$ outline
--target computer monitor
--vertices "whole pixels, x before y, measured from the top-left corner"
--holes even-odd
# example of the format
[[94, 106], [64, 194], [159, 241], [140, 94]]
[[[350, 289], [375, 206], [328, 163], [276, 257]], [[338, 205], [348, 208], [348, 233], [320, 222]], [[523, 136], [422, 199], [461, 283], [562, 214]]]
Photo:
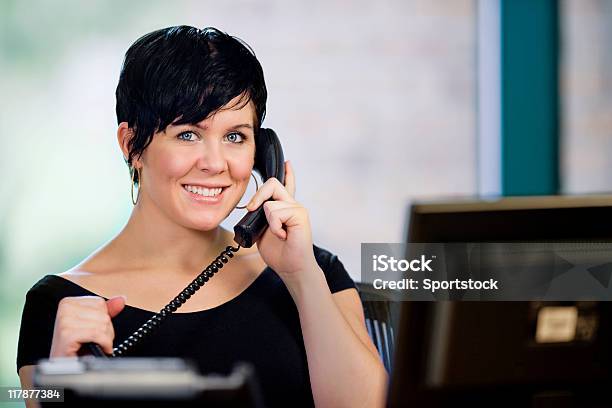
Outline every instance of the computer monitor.
[[[402, 302], [388, 398], [388, 406], [447, 406], [461, 404], [468, 406], [557, 407], [564, 406], [595, 407], [612, 406], [612, 352], [612, 305], [608, 302], [491, 302], [467, 301], [409, 302]], [[416, 203], [411, 206], [406, 238], [408, 242], [465, 242], [610, 241], [612, 237], [612, 197], [593, 196], [589, 197], [526, 197], [468, 201]], [[571, 320], [573, 332], [566, 338], [548, 339], [540, 333], [544, 324], [552, 324], [544, 318], [556, 315]]]
[[466, 200], [431, 202], [415, 202], [410, 206], [407, 218], [406, 242], [468, 242], [553, 241], [612, 240], [612, 196], [546, 196], [544, 197], [516, 197], [491, 200]]

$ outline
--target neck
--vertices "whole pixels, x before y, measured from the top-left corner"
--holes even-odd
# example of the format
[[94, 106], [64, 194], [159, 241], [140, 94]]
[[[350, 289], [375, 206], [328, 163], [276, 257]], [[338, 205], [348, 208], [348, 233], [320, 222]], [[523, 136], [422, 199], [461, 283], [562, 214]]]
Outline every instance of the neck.
[[149, 271], [158, 270], [167, 272], [192, 274], [200, 271], [211, 262], [228, 245], [236, 246], [232, 239], [232, 234], [219, 226], [209, 231], [204, 231], [187, 228], [172, 221], [153, 203], [148, 200], [143, 199], [135, 206], [127, 223], [121, 232], [113, 239], [109, 245], [118, 258], [124, 260], [123, 267]]

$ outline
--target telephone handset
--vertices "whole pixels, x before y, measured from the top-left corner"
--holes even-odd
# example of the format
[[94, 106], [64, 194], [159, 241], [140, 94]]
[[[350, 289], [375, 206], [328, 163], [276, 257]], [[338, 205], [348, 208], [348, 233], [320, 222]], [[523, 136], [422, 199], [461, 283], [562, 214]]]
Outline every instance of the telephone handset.
[[[280, 142], [275, 132], [270, 129], [261, 128], [256, 137], [256, 154], [254, 167], [259, 173], [264, 181], [272, 177], [276, 177], [283, 185], [285, 176], [284, 157]], [[247, 213], [234, 227], [235, 236], [234, 241], [243, 247], [249, 248], [260, 238], [268, 225], [263, 206], [260, 206], [257, 210]]]
[[[263, 234], [268, 226], [263, 206], [256, 210], [248, 213], [234, 226], [234, 241], [239, 245], [235, 247], [229, 246], [182, 291], [168, 304], [113, 350], [112, 356], [122, 356], [139, 341], [157, 327], [169, 315], [180, 307], [202, 286], [228, 262], [241, 247], [250, 248]], [[279, 138], [272, 129], [260, 128], [256, 136], [256, 152], [254, 168], [261, 176], [264, 181], [274, 176], [284, 185], [285, 177], [284, 157]], [[101, 357], [108, 357], [97, 343], [87, 343], [86, 346], [93, 355]]]

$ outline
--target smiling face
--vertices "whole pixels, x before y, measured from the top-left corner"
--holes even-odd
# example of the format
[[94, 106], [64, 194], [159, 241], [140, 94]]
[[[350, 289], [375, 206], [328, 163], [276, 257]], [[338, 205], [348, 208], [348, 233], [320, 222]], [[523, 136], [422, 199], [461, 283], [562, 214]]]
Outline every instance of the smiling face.
[[138, 163], [142, 185], [138, 204], [146, 200], [145, 206], [151, 203], [174, 222], [188, 228], [208, 231], [214, 229], [225, 219], [238, 203], [246, 190], [254, 163], [255, 148], [254, 127], [255, 111], [252, 102], [246, 104], [240, 103], [240, 97], [236, 97], [213, 115], [194, 125], [170, 125], [163, 131], [155, 133], [151, 142], [144, 151]]

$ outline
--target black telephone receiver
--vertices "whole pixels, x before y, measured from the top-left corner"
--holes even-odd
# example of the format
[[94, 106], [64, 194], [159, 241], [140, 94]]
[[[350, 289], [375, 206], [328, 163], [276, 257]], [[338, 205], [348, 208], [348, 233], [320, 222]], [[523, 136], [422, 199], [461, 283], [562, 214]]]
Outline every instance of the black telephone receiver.
[[[223, 267], [240, 247], [250, 248], [264, 233], [268, 225], [263, 206], [261, 206], [256, 210], [249, 212], [234, 226], [234, 241], [240, 245], [236, 247], [229, 246], [180, 293], [159, 312], [152, 317], [115, 349], [112, 356], [121, 356], [152, 331], [169, 315], [178, 309], [192, 295]], [[272, 129], [260, 128], [256, 136], [256, 152], [254, 168], [261, 176], [264, 181], [274, 176], [284, 185], [285, 179], [284, 157], [279, 138]], [[86, 343], [87, 348], [92, 355], [99, 357], [107, 357], [99, 345], [94, 343]]]
[[[284, 157], [279, 138], [273, 130], [264, 128], [260, 128], [256, 140], [256, 154], [254, 167], [261, 176], [264, 182], [271, 177], [276, 177], [283, 185], [285, 177]], [[257, 210], [247, 213], [234, 227], [235, 236], [233, 240], [242, 247], [249, 248], [258, 240], [265, 231], [268, 225], [263, 206], [260, 206]]]

